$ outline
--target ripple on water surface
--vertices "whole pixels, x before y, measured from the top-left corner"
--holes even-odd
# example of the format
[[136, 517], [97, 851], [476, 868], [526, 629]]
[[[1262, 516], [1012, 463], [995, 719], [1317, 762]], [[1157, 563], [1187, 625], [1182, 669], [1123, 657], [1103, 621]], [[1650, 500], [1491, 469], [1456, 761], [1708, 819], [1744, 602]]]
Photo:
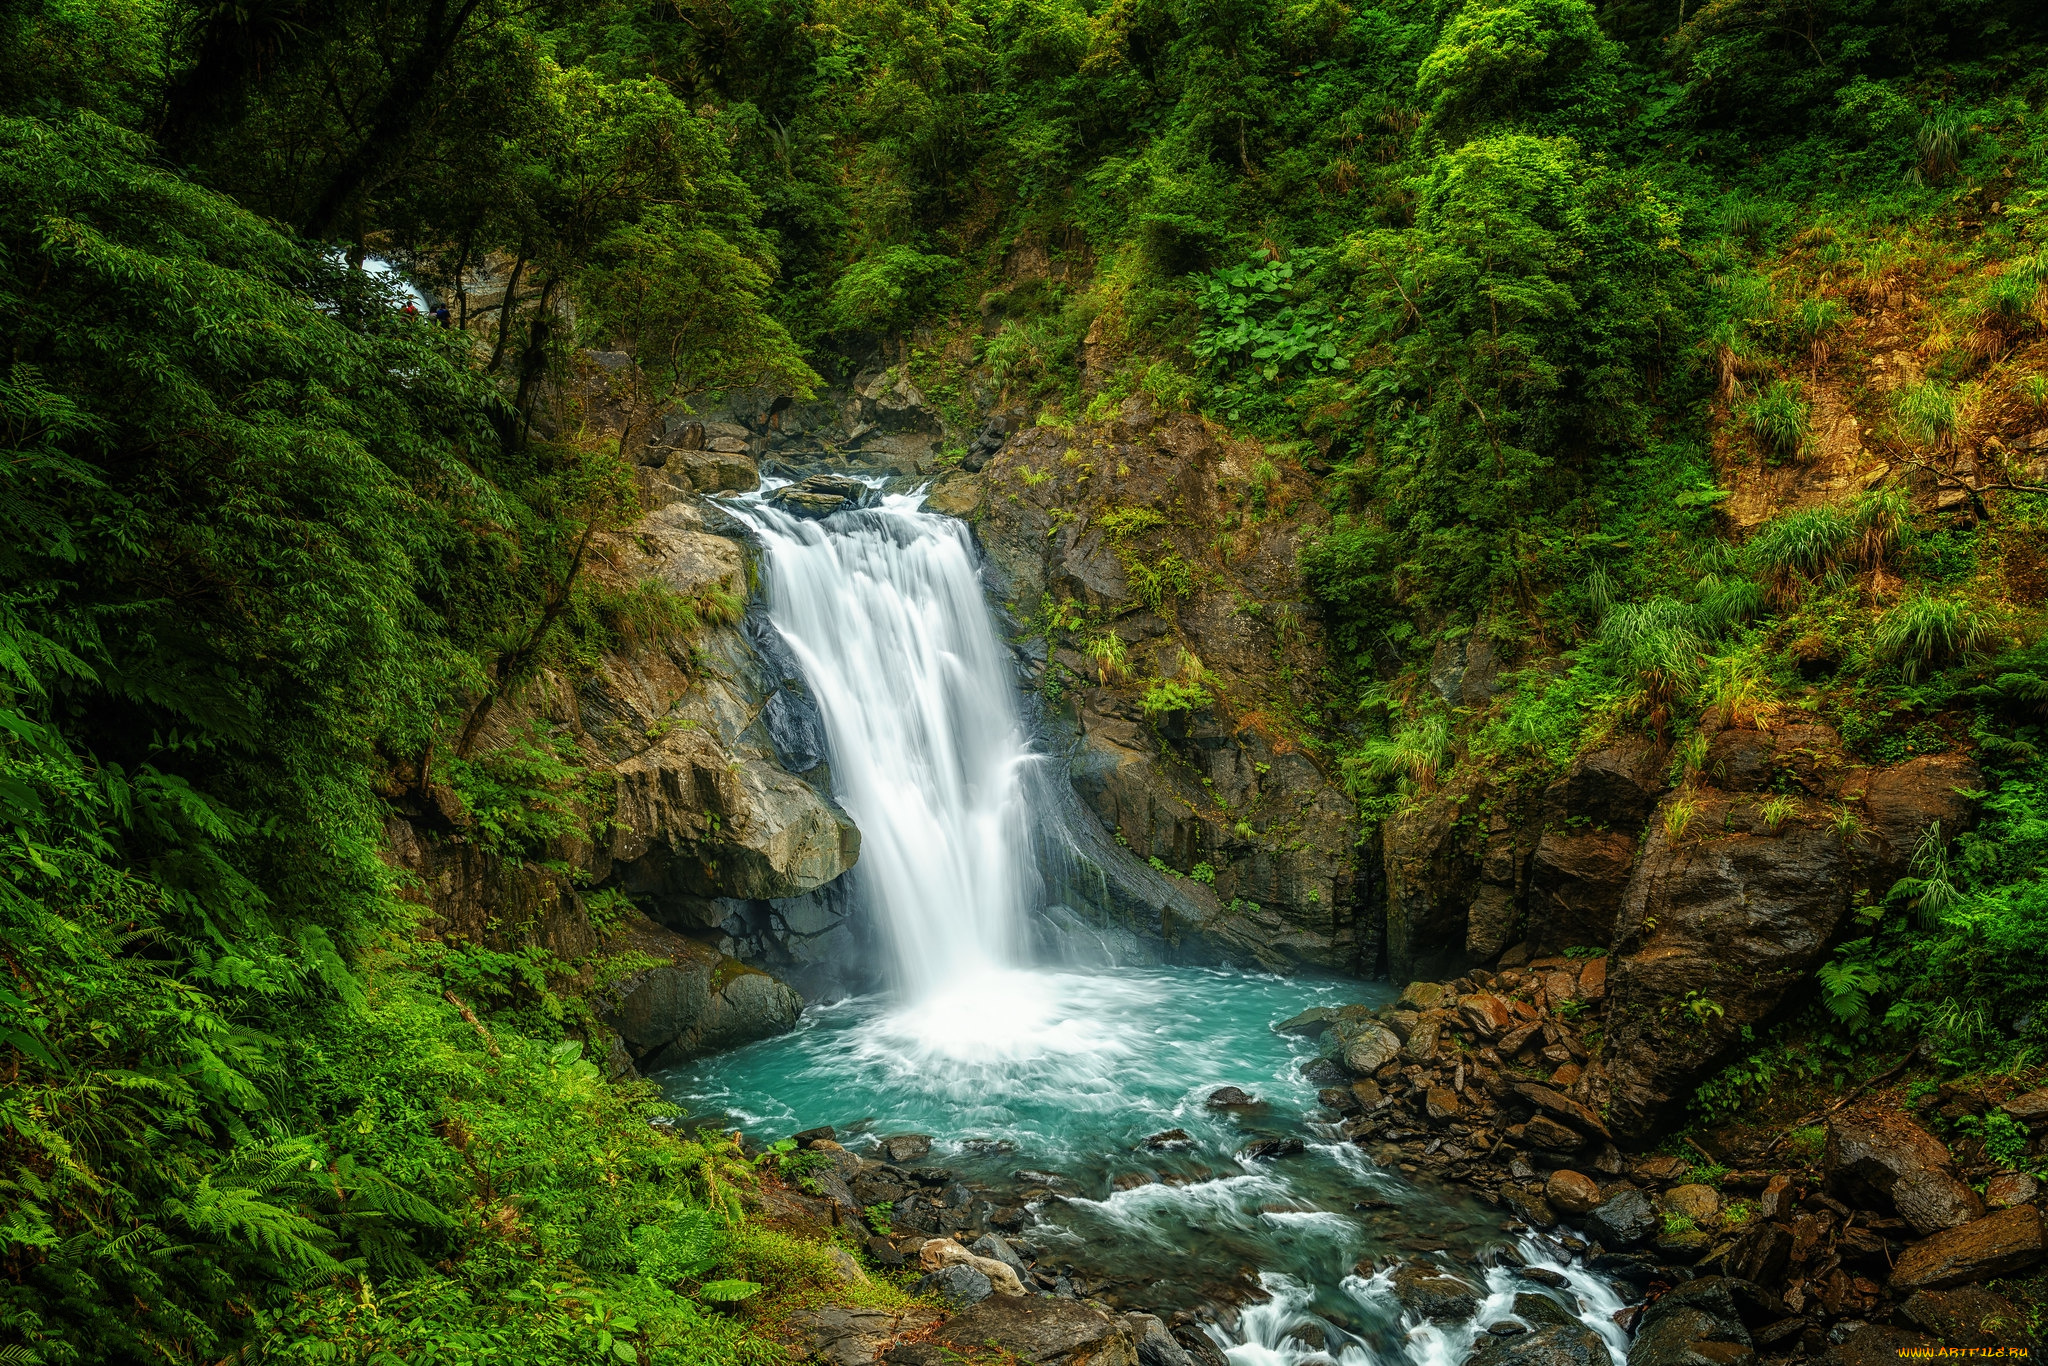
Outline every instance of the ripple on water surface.
[[[809, 1009], [797, 1031], [676, 1070], [661, 1078], [669, 1095], [696, 1115], [733, 1121], [763, 1140], [824, 1124], [879, 1134], [916, 1131], [934, 1136], [933, 1162], [1002, 1188], [1020, 1168], [1057, 1174], [1060, 1194], [1041, 1203], [1028, 1238], [1089, 1281], [1144, 1288], [1123, 1298], [1156, 1311], [1266, 1296], [1243, 1312], [1230, 1342], [1239, 1366], [1292, 1366], [1349, 1345], [1355, 1359], [1441, 1366], [1462, 1358], [1484, 1323], [1507, 1317], [1513, 1296], [1491, 1295], [1475, 1323], [1450, 1330], [1406, 1322], [1388, 1294], [1353, 1271], [1363, 1257], [1434, 1257], [1469, 1268], [1482, 1248], [1500, 1245], [1499, 1214], [1450, 1189], [1417, 1187], [1319, 1126], [1315, 1089], [1299, 1072], [1314, 1043], [1274, 1032], [1271, 1026], [1311, 1006], [1387, 1000], [1386, 985], [1166, 966], [1093, 971], [1022, 971], [985, 974], [907, 1008], [877, 997]], [[1239, 1161], [1237, 1151], [1266, 1134], [1309, 1138], [1304, 1153], [1271, 1161]], [[1205, 1098], [1222, 1085], [1238, 1085], [1262, 1102], [1249, 1110], [1211, 1111]], [[1179, 1127], [1192, 1142], [1171, 1152], [1146, 1149], [1145, 1137]], [[1320, 1354], [1300, 1334], [1307, 1328], [1331, 1345]]]

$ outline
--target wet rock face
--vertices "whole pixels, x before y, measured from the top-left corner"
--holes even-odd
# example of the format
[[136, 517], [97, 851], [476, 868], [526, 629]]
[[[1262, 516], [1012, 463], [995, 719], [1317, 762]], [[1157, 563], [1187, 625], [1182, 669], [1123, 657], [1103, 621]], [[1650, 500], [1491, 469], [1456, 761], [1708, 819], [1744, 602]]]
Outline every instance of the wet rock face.
[[1817, 822], [1786, 827], [1772, 838], [1719, 834], [1725, 824], [1747, 815], [1747, 802], [1716, 794], [1699, 800], [1684, 834], [1675, 841], [1662, 825], [1654, 829], [1624, 903], [1619, 962], [1609, 968], [1610, 1026], [1605, 1056], [1614, 1096], [1610, 1115], [1621, 1135], [1644, 1136], [1745, 1025], [1756, 1025], [1775, 1007], [1785, 991], [1818, 963], [1848, 904], [1848, 856], [1841, 841]]
[[[1820, 963], [1858, 885], [1888, 887], [1928, 826], [1938, 819], [1946, 835], [1964, 829], [1974, 808], [1961, 793], [1980, 779], [1976, 765], [1963, 755], [1930, 756], [1878, 772], [1851, 768], [1827, 727], [1785, 727], [1770, 739], [1770, 770], [1796, 789], [1792, 811], [1772, 825], [1756, 795], [1704, 787], [1688, 797], [1666, 796], [1653, 820], [1621, 905], [1609, 970], [1609, 1025], [1603, 1058], [1614, 1092], [1609, 1118], [1623, 1138], [1646, 1137], [1739, 1036], [1775, 1010], [1787, 991]], [[1863, 839], [1847, 842], [1826, 824], [1826, 808], [1805, 793], [1831, 800], [1861, 799], [1869, 819]], [[1680, 799], [1690, 803], [1683, 820], [1671, 809]]]
[[[1121, 838], [1089, 851], [1084, 869], [1048, 869], [1058, 898], [1157, 943], [1180, 961], [1230, 961], [1282, 968], [1306, 964], [1370, 974], [1379, 966], [1376, 930], [1360, 901], [1355, 806], [1312, 755], [1282, 707], [1253, 705], [1252, 697], [1316, 706], [1313, 683], [1326, 657], [1296, 566], [1300, 538], [1325, 518], [1305, 475], [1289, 463], [1260, 485], [1267, 515], [1245, 518], [1246, 486], [1266, 452], [1226, 441], [1194, 415], [1161, 413], [1141, 396], [1127, 401], [1113, 420], [1074, 427], [1024, 426], [976, 438], [981, 472], [947, 478], [947, 509], [970, 508], [993, 588], [1019, 622], [1066, 601], [1085, 628], [1055, 631], [1051, 651], [1025, 657], [1026, 686], [1047, 686], [1046, 744], [1064, 757], [1078, 821]], [[1220, 704], [1149, 714], [1141, 704], [1149, 686], [1183, 678], [1191, 657]], [[1108, 669], [1082, 649], [1109, 631], [1122, 643], [1124, 661]]]
[[595, 1002], [606, 1025], [616, 1030], [635, 1067], [644, 1073], [674, 1066], [689, 1059], [788, 1031], [796, 1024], [803, 1000], [786, 984], [698, 942], [687, 940], [642, 918], [628, 926], [621, 947], [664, 960], [660, 965], [639, 970], [608, 986]]
[[868, 484], [856, 478], [830, 473], [813, 474], [772, 492], [765, 499], [774, 506], [795, 516], [816, 520], [841, 511], [869, 506], [878, 500], [878, 496]]
[[1829, 1191], [1851, 1203], [1893, 1209], [1922, 1235], [1956, 1227], [1984, 1216], [1985, 1204], [1961, 1176], [1942, 1142], [1898, 1111], [1875, 1109], [1830, 1119], [1824, 1159]]

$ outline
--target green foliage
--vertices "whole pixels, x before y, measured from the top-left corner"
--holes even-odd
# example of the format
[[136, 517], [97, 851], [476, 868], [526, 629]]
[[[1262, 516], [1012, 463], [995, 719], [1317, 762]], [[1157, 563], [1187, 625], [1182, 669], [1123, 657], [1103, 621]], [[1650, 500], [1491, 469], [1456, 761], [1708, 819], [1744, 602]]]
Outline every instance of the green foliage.
[[1177, 713], [1189, 713], [1206, 709], [1214, 704], [1214, 696], [1198, 682], [1184, 682], [1177, 679], [1158, 679], [1149, 683], [1139, 702], [1147, 716], [1155, 721]]
[[1802, 396], [1802, 388], [1798, 380], [1777, 380], [1740, 408], [1741, 419], [1759, 438], [1774, 457], [1780, 460], [1796, 456], [1804, 446], [1811, 424], [1810, 406]]
[[1939, 449], [1948, 447], [1960, 423], [1959, 407], [1953, 390], [1933, 379], [1902, 386], [1894, 398], [1894, 410], [1899, 426], [1911, 441], [1923, 446]]
[[1910, 684], [1928, 669], [1966, 660], [1982, 654], [1995, 639], [1995, 626], [1985, 613], [1961, 599], [1914, 592], [1885, 614], [1876, 632], [1875, 647], [1879, 657], [1899, 664], [1902, 677]]
[[901, 245], [885, 248], [848, 266], [833, 287], [830, 298], [829, 317], [836, 326], [846, 330], [890, 333], [900, 331], [935, 306], [935, 291], [957, 264], [948, 257], [923, 254]]
[[1295, 263], [1258, 257], [1242, 265], [1217, 269], [1201, 279], [1194, 296], [1206, 319], [1190, 348], [1196, 356], [1224, 365], [1247, 360], [1268, 381], [1277, 379], [1282, 371], [1299, 360], [1312, 370], [1327, 370], [1338, 361], [1337, 327], [1326, 304], [1317, 299], [1292, 300], [1289, 287], [1295, 275]]

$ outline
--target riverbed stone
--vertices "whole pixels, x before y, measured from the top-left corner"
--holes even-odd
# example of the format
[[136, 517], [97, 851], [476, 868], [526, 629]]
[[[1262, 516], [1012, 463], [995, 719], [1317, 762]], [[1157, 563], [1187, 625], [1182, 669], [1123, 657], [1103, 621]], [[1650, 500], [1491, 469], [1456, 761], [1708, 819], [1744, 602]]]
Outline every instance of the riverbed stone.
[[1545, 1197], [1555, 1209], [1569, 1216], [1579, 1216], [1591, 1213], [1600, 1204], [1601, 1196], [1598, 1185], [1583, 1174], [1567, 1169], [1561, 1168], [1551, 1174], [1545, 1186]]
[[1433, 1264], [1410, 1262], [1397, 1269], [1392, 1278], [1392, 1291], [1405, 1310], [1433, 1323], [1458, 1323], [1470, 1318], [1476, 1312], [1483, 1293], [1477, 1286]]
[[883, 1159], [892, 1164], [900, 1166], [919, 1161], [928, 1156], [932, 1149], [932, 1138], [928, 1135], [907, 1133], [887, 1136], [879, 1140], [878, 1149]]
[[922, 1331], [938, 1320], [939, 1315], [922, 1306], [900, 1312], [836, 1306], [800, 1312], [790, 1315], [790, 1326], [807, 1344], [813, 1359], [835, 1366], [873, 1366], [879, 1352], [898, 1337]]
[[1990, 1177], [1985, 1185], [1984, 1198], [1987, 1207], [1994, 1210], [2004, 1209], [2032, 1202], [2040, 1191], [2040, 1182], [2034, 1177], [2024, 1173], [2003, 1172]]
[[1425, 1012], [1439, 1008], [1445, 1001], [1446, 989], [1441, 983], [1417, 981], [1409, 983], [1402, 993], [1398, 1001], [1400, 1007], [1419, 1012]]
[[1611, 1366], [1611, 1356], [1599, 1334], [1583, 1323], [1553, 1324], [1531, 1333], [1505, 1337], [1488, 1334], [1479, 1339], [1466, 1366]]
[[1673, 1187], [1664, 1194], [1661, 1202], [1665, 1211], [1689, 1220], [1703, 1228], [1710, 1227], [1718, 1221], [1721, 1205], [1719, 1193], [1711, 1187], [1699, 1184], [1689, 1184]]
[[1235, 1086], [1225, 1086], [1212, 1091], [1205, 1102], [1210, 1109], [1224, 1109], [1248, 1107], [1258, 1103], [1254, 1096]]
[[989, 1298], [994, 1292], [992, 1280], [980, 1270], [964, 1263], [954, 1263], [925, 1274], [916, 1284], [916, 1294], [931, 1295], [952, 1306], [971, 1305]]
[[1636, 1246], [1648, 1240], [1660, 1226], [1655, 1210], [1644, 1193], [1633, 1188], [1626, 1188], [1612, 1195], [1585, 1217], [1585, 1228], [1604, 1245], [1615, 1248]]
[[2044, 1253], [2042, 1220], [2038, 1208], [2026, 1204], [1935, 1234], [1908, 1247], [1895, 1261], [1889, 1287], [1895, 1295], [1917, 1290], [1945, 1290], [2023, 1270], [2041, 1262]]
[[1403, 1046], [1401, 1041], [1392, 1030], [1377, 1022], [1367, 1022], [1344, 1047], [1341, 1058], [1345, 1066], [1359, 1076], [1369, 1076], [1399, 1056]]
[[1038, 1297], [988, 1297], [950, 1319], [933, 1334], [932, 1341], [962, 1354], [980, 1354], [992, 1347], [1036, 1366], [1138, 1366], [1137, 1343], [1128, 1325], [1076, 1300]]
[[2008, 1300], [1979, 1286], [1967, 1286], [1951, 1291], [1917, 1291], [1900, 1307], [1899, 1316], [1907, 1323], [1934, 1336], [1946, 1346], [1964, 1348], [1998, 1346], [2016, 1341], [2024, 1330], [2025, 1318]]
[[1537, 1329], [1554, 1326], [1578, 1326], [1579, 1320], [1554, 1299], [1548, 1296], [1531, 1292], [1520, 1292], [1513, 1297], [1513, 1313]]
[[1628, 1353], [1627, 1366], [1735, 1366], [1754, 1359], [1754, 1343], [1724, 1278], [1706, 1277], [1683, 1284], [1652, 1303], [1638, 1321], [1635, 1340]]
[[1896, 1109], [1873, 1109], [1828, 1120], [1824, 1165], [1829, 1191], [1850, 1203], [1892, 1208], [1922, 1235], [1954, 1228], [1982, 1217], [1985, 1204], [1962, 1178], [1942, 1142]]

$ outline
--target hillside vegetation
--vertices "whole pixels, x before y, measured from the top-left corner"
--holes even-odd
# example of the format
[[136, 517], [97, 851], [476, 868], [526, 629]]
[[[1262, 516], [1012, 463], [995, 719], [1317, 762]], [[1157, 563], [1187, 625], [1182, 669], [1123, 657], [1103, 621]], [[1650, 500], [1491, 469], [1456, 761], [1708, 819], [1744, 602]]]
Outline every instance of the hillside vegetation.
[[[0, 1357], [9, 1360], [769, 1360], [772, 1315], [832, 1278], [819, 1250], [743, 1221], [735, 1192], [759, 1177], [732, 1147], [651, 1128], [652, 1090], [607, 1084], [583, 1047], [602, 1033], [560, 982], [609, 970], [423, 937], [378, 846], [384, 812], [446, 778], [518, 840], [578, 821], [577, 774], [539, 749], [478, 747], [495, 707], [523, 686], [690, 610], [580, 573], [590, 541], [639, 514], [622, 447], [671, 405], [757, 383], [805, 395], [879, 351], [971, 431], [987, 410], [1025, 403], [1054, 423], [1106, 418], [1135, 393], [1264, 443], [1258, 488], [1313, 485], [1330, 517], [1300, 559], [1339, 659], [1292, 725], [1377, 823], [1473, 769], [1533, 790], [1606, 734], [1653, 736], [1683, 780], [1707, 755], [1701, 719], [1765, 728], [1795, 714], [1827, 721], [1865, 762], [1968, 749], [1987, 775], [1977, 829], [1939, 834], [1822, 970], [1815, 1000], [1702, 1095], [1717, 1114], [1788, 1073], [1866, 1072], [1919, 1037], [1953, 1070], [2038, 1067], [2048, 1034], [2048, 47], [2048, 12], [2029, 0], [1708, 0], [1697, 7], [1556, 0], [668, 0], [664, 2], [27, 0], [0, 17], [0, 810], [10, 826], [0, 900]], [[1513, 664], [1491, 702], [1455, 709], [1428, 681], [1441, 642], [1480, 639]], [[632, 351], [608, 436], [560, 401], [579, 349]], [[452, 305], [448, 330], [403, 315], [363, 258], [392, 259]]]

